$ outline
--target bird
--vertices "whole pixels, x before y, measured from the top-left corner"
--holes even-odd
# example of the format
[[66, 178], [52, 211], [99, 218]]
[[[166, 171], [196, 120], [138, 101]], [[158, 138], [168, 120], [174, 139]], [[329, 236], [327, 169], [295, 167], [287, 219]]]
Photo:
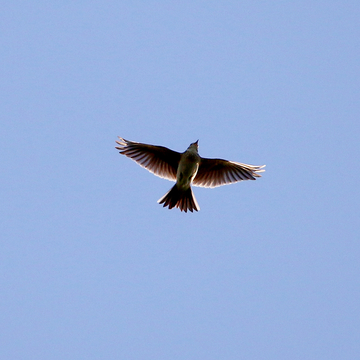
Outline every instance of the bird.
[[254, 180], [259, 177], [261, 177], [260, 173], [264, 172], [265, 165], [260, 166], [252, 165], [220, 159], [206, 158], [201, 157], [198, 152], [198, 141], [191, 143], [185, 152], [181, 153], [172, 150], [163, 146], [156, 146], [127, 140], [121, 137], [118, 137], [116, 149], [122, 154], [128, 157], [155, 175], [168, 180], [176, 182], [174, 186], [162, 197], [157, 202], [170, 209], [174, 208], [178, 208], [186, 213], [189, 209], [190, 212], [201, 210], [193, 193], [191, 185], [199, 187], [211, 188], [234, 183], [245, 180]]

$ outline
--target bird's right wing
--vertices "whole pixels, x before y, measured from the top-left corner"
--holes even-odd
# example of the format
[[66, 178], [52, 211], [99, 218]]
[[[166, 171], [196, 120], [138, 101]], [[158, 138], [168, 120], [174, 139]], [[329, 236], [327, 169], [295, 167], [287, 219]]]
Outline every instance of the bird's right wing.
[[115, 142], [120, 145], [115, 148], [121, 151], [119, 152], [130, 158], [155, 175], [172, 181], [176, 181], [176, 177], [177, 169], [181, 154], [165, 147], [144, 144], [126, 140], [120, 137], [118, 141]]
[[192, 183], [194, 186], [211, 188], [246, 180], [255, 180], [256, 177], [261, 177], [260, 173], [266, 171], [262, 168], [266, 165], [260, 166], [251, 165], [219, 159], [211, 159], [201, 158], [197, 174]]

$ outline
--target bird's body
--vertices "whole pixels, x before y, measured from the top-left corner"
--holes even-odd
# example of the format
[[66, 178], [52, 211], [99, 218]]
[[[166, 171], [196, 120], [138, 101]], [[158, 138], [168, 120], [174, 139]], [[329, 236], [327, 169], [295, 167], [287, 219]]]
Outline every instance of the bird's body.
[[215, 187], [244, 180], [255, 180], [256, 177], [262, 177], [258, 173], [266, 171], [262, 169], [265, 165], [261, 166], [257, 166], [238, 163], [220, 159], [208, 159], [200, 157], [198, 153], [198, 141], [192, 143], [184, 153], [179, 153], [164, 147], [144, 144], [129, 141], [119, 137], [120, 141], [116, 141], [120, 146], [115, 147], [123, 154], [135, 161], [140, 165], [156, 175], [177, 182], [158, 202], [170, 208], [177, 207], [182, 211], [198, 211], [200, 208], [192, 192], [191, 185], [203, 187]]
[[177, 168], [176, 180], [176, 184], [158, 201], [160, 204], [164, 203], [164, 207], [169, 206], [169, 208], [178, 207], [182, 211], [190, 210], [191, 212], [194, 210], [198, 211], [200, 208], [192, 191], [191, 184], [198, 171], [199, 165], [201, 159], [197, 151], [197, 142], [190, 145], [188, 149], [184, 152], [180, 158], [179, 164]]
[[177, 171], [176, 182], [179, 188], [185, 188], [189, 187], [191, 183], [197, 174], [201, 158], [198, 154], [197, 149], [197, 142], [190, 145], [188, 149], [184, 153], [181, 157], [178, 167]]

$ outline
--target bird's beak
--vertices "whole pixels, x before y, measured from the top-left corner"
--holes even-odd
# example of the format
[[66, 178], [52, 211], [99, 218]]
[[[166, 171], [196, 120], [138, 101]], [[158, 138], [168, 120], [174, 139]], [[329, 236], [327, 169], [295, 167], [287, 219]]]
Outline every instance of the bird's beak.
[[194, 143], [197, 145], [198, 145], [198, 141], [200, 140], [198, 140]]

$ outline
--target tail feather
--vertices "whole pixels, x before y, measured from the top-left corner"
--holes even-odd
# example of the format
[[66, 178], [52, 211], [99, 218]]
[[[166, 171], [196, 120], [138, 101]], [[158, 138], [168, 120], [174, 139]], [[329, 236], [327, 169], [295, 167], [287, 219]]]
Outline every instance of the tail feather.
[[186, 190], [179, 189], [176, 184], [162, 197], [158, 201], [159, 204], [164, 204], [163, 207], [169, 207], [169, 209], [176, 207], [183, 211], [187, 212], [188, 209], [191, 212], [201, 210], [192, 191], [191, 186]]

